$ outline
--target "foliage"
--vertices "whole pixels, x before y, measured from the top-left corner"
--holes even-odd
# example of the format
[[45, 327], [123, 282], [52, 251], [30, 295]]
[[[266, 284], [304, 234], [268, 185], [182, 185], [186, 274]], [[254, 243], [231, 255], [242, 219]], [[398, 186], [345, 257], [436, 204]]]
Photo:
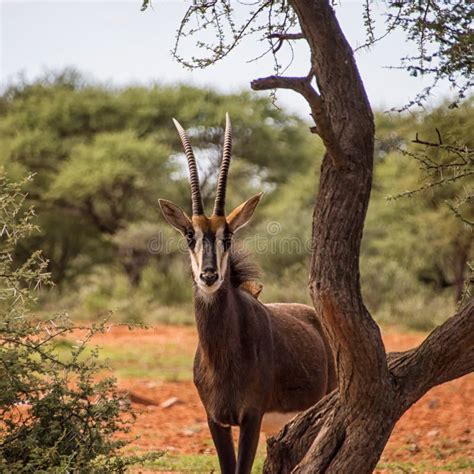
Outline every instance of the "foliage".
[[[395, 195], [410, 195], [416, 192], [424, 192], [420, 202], [385, 209], [382, 197], [376, 187], [366, 228], [362, 262], [363, 272], [368, 274], [365, 292], [372, 309], [408, 323], [406, 315], [424, 307], [430, 302], [442, 314], [448, 304], [448, 288], [454, 287], [456, 302], [469, 293], [463, 289], [464, 282], [473, 279], [467, 275], [473, 250], [472, 232], [458, 222], [452, 223], [441, 203], [446, 202], [452, 213], [469, 225], [467, 205], [471, 202], [471, 191], [460, 188], [472, 174], [472, 155], [467, 132], [456, 121], [467, 123], [472, 102], [461, 104], [472, 82], [472, 6], [466, 0], [438, 0], [423, 2], [412, 2], [389, 0], [384, 1], [385, 25], [382, 35], [377, 36], [374, 12], [376, 1], [365, 0], [362, 5], [362, 16], [368, 40], [361, 48], [371, 46], [397, 29], [403, 30], [408, 41], [416, 44], [419, 53], [414, 57], [402, 57], [400, 67], [413, 76], [423, 75], [432, 77], [432, 82], [401, 110], [424, 104], [440, 80], [448, 80], [458, 95], [449, 108], [462, 107], [459, 114], [446, 114], [441, 107], [432, 113], [420, 112], [411, 117], [402, 116], [392, 122], [388, 136], [378, 143], [377, 172], [380, 178], [379, 188], [384, 187], [386, 195], [391, 194], [398, 184], [403, 184], [403, 191], [395, 191]], [[223, 59], [251, 35], [269, 45], [256, 59], [266, 54], [274, 54], [276, 74], [282, 72], [277, 54], [287, 44], [293, 57], [292, 40], [305, 40], [290, 1], [265, 0], [237, 7], [225, 1], [195, 2], [188, 8], [178, 27], [173, 56], [187, 68], [203, 68]], [[264, 268], [269, 270], [278, 283], [272, 285], [272, 291], [284, 284], [283, 298], [295, 295], [288, 288], [289, 278], [301, 285], [300, 273], [307, 263], [307, 252], [302, 251], [301, 239], [307, 239], [302, 220], [294, 212], [295, 205], [288, 200], [286, 210], [292, 217], [285, 217], [281, 235], [272, 237], [280, 251], [267, 253], [262, 260]], [[445, 124], [448, 132], [446, 136], [460, 134], [462, 138], [437, 147], [428, 138], [418, 139], [431, 149], [420, 158], [409, 143], [410, 127], [416, 126], [421, 136], [426, 137], [429, 122], [433, 131]], [[315, 75], [313, 70], [299, 78], [266, 78], [268, 86], [276, 84], [284, 88], [298, 80], [310, 83]], [[399, 154], [417, 159], [423, 169], [432, 179], [427, 178], [414, 167], [400, 163], [397, 159], [396, 149]], [[203, 52], [203, 56], [184, 58], [179, 51], [186, 51], [186, 41], [193, 41]], [[282, 248], [290, 234], [299, 236], [300, 251], [292, 254]], [[291, 194], [299, 187], [294, 183], [287, 188]], [[302, 207], [302, 216], [309, 216], [310, 208]], [[204, 40], [213, 29], [215, 40]], [[404, 212], [409, 216], [401, 225], [400, 217]], [[400, 173], [404, 167], [411, 173], [406, 177]], [[302, 184], [308, 171], [309, 166], [300, 176]], [[143, 1], [142, 9], [146, 9], [151, 2]], [[417, 320], [423, 326], [429, 326], [430, 322]], [[337, 8], [339, 2], [331, 1], [332, 7]], [[400, 294], [408, 298], [401, 304]], [[279, 188], [284, 190], [291, 178]], [[447, 125], [444, 118], [456, 122]], [[435, 287], [438, 291], [435, 298], [432, 293]], [[325, 92], [319, 91], [323, 102]], [[383, 228], [379, 225], [380, 220], [386, 224]], [[391, 182], [383, 182], [387, 175]], [[439, 152], [446, 153], [440, 159]]]
[[[115, 434], [126, 433], [132, 416], [126, 399], [117, 392], [114, 379], [108, 376], [98, 380], [98, 371], [102, 368], [97, 359], [97, 351], [92, 351], [84, 358], [87, 343], [94, 334], [105, 329], [104, 323], [81, 329], [73, 326], [66, 316], [58, 315], [45, 322], [37, 321], [30, 312], [31, 305], [35, 303], [38, 288], [51, 283], [46, 269], [47, 265], [40, 252], [35, 252], [19, 263], [13, 256], [21, 241], [36, 229], [32, 221], [34, 214], [32, 208], [25, 208], [25, 197], [20, 185], [10, 182], [3, 171], [0, 177], [0, 219], [1, 237], [0, 264], [0, 294], [1, 308], [0, 333], [0, 472], [125, 472], [126, 466], [137, 462], [137, 457], [129, 458], [120, 456], [119, 451], [126, 443], [115, 438]], [[60, 358], [57, 353], [57, 345], [66, 335], [80, 337], [81, 341], [67, 350], [67, 357]]]
[[420, 2], [414, 2], [395, 0], [390, 0], [386, 2], [389, 8], [386, 20], [389, 30], [400, 28], [405, 32], [408, 40], [416, 43], [418, 51], [417, 55], [413, 57], [403, 57], [401, 67], [413, 76], [424, 75], [432, 78], [431, 84], [418, 94], [406, 107], [413, 105], [422, 105], [439, 82], [446, 79], [457, 92], [457, 98], [450, 106], [455, 107], [463, 99], [473, 84], [472, 80], [473, 74], [474, 35], [471, 28], [473, 17], [472, 6], [470, 0], [435, 0]]
[[[209, 91], [186, 87], [158, 87], [115, 90], [86, 84], [78, 75], [65, 74], [28, 84], [15, 84], [5, 93], [0, 122], [0, 159], [12, 175], [19, 177], [35, 171], [35, 179], [27, 183], [27, 203], [36, 205], [42, 230], [19, 243], [14, 261], [25, 261], [35, 248], [42, 248], [49, 261], [48, 268], [57, 284], [53, 292], [42, 292], [41, 302], [44, 313], [66, 307], [80, 321], [100, 319], [113, 309], [122, 322], [192, 322], [190, 273], [186, 250], [178, 234], [166, 224], [156, 210], [156, 197], [167, 197], [188, 208], [190, 196], [181, 145], [168, 119], [174, 114], [186, 125], [203, 124], [189, 130], [200, 166], [204, 198], [209, 209], [213, 197], [222, 130], [219, 126], [225, 110], [231, 111], [234, 125], [234, 155], [229, 183], [228, 210], [259, 190], [267, 191], [251, 224], [238, 237], [262, 267], [263, 301], [290, 301], [309, 302], [307, 283], [311, 238], [309, 225], [319, 172], [312, 156], [323, 157], [323, 146], [314, 135], [307, 133], [306, 124], [281, 111], [276, 111], [268, 101], [243, 94], [225, 96]], [[452, 111], [442, 106], [432, 111], [398, 115], [376, 114], [377, 132], [374, 186], [365, 229], [361, 260], [363, 289], [368, 306], [379, 320], [425, 329], [446, 318], [463, 292], [473, 254], [472, 232], [452, 212], [453, 207], [468, 221], [474, 220], [467, 200], [471, 192], [468, 179], [454, 181], [450, 179], [462, 174], [452, 153], [411, 142], [416, 139], [437, 143], [439, 130], [444, 146], [471, 147], [470, 124], [472, 102], [468, 101]], [[389, 201], [385, 198], [420, 189], [415, 198]], [[448, 181], [445, 186], [430, 186], [442, 177]]]
[[[275, 2], [271, 0], [264, 0], [256, 3], [246, 5], [247, 11], [240, 23], [231, 3], [223, 1], [212, 2], [214, 4], [195, 3], [188, 8], [182, 20], [177, 33], [175, 46], [172, 53], [176, 60], [188, 68], [204, 68], [224, 58], [248, 36], [257, 35], [261, 41], [267, 41], [268, 47], [262, 55], [272, 52], [275, 60], [275, 72], [279, 73], [280, 67], [276, 55], [277, 50], [274, 43], [274, 36], [286, 32], [297, 24], [297, 18], [288, 1]], [[182, 41], [211, 28], [216, 39], [214, 43], [209, 44], [199, 40], [195, 43], [205, 54], [201, 57], [193, 57], [187, 60], [179, 54]]]
[[[441, 322], [445, 317], [448, 308], [454, 310], [454, 303], [461, 300], [465, 291], [465, 282], [470, 280], [469, 261], [473, 258], [474, 236], [471, 229], [454, 215], [450, 207], [471, 192], [467, 175], [471, 165], [468, 160], [459, 168], [459, 155], [453, 162], [453, 156], [430, 146], [423, 153], [419, 153], [420, 143], [412, 143], [417, 136], [431, 139], [439, 134], [453, 143], [463, 143], [468, 147], [471, 141], [469, 122], [472, 106], [467, 102], [459, 108], [450, 112], [444, 105], [428, 113], [396, 117], [397, 128], [390, 130], [387, 126], [387, 120], [378, 126], [377, 160], [372, 201], [368, 213], [362, 257], [363, 274], [367, 281], [366, 297], [369, 305], [387, 320], [393, 318], [423, 329], [431, 328], [434, 322]], [[430, 315], [425, 321], [420, 317], [415, 321], [412, 314], [420, 312]], [[413, 199], [393, 200], [394, 196], [413, 196], [413, 191], [417, 191]], [[471, 218], [471, 211], [466, 208], [466, 218]]]
[[[208, 90], [184, 86], [135, 87], [112, 90], [100, 85], [87, 84], [77, 72], [67, 70], [62, 73], [45, 77], [31, 83], [13, 83], [1, 97], [0, 120], [0, 162], [13, 177], [20, 178], [31, 173], [35, 174], [35, 181], [27, 187], [29, 201], [37, 207], [42, 233], [36, 234], [25, 244], [25, 255], [33, 248], [41, 248], [49, 261], [49, 269], [56, 284], [73, 283], [80, 276], [89, 274], [96, 264], [113, 264], [123, 269], [134, 286], [139, 285], [142, 273], [148, 265], [170, 263], [168, 259], [146, 251], [152, 230], [157, 236], [169, 233], [158, 214], [157, 197], [166, 197], [179, 203], [186, 209], [189, 202], [187, 175], [181, 144], [170, 119], [176, 116], [189, 131], [198, 156], [205, 203], [209, 207], [214, 194], [218, 165], [221, 155], [224, 115], [227, 110], [233, 119], [235, 153], [229, 201], [230, 206], [249, 197], [257, 188], [269, 189], [284, 181], [289, 173], [303, 169], [310, 161], [309, 138], [300, 119], [273, 108], [268, 100], [257, 98], [247, 93], [224, 95]], [[291, 154], [296, 158], [296, 164], [286, 158]], [[131, 234], [135, 243], [130, 247]]]
[[[474, 242], [474, 215], [472, 206], [469, 206], [473, 199], [472, 177], [474, 173], [473, 144], [470, 128], [473, 101], [469, 98], [457, 110], [447, 113], [445, 108], [439, 108], [423, 120], [419, 117], [420, 125], [414, 139], [407, 146], [395, 148], [402, 156], [414, 161], [421, 171], [422, 184], [414, 183], [405, 191], [389, 197], [389, 199], [416, 196], [424, 200], [429, 199], [431, 214], [435, 211], [437, 215], [445, 215], [445, 220], [437, 225], [446, 225], [445, 235], [453, 234], [453, 240], [444, 242], [439, 246], [433, 245], [434, 260], [447, 259], [454, 263], [454, 273], [443, 280], [454, 280], [456, 291], [456, 298], [460, 304], [469, 299], [474, 281], [472, 254]], [[449, 215], [449, 211], [459, 220], [455, 222]], [[443, 270], [437, 275], [443, 277]]]
[[[416, 161], [421, 170], [425, 172], [426, 178], [420, 186], [392, 197], [394, 199], [411, 195], [436, 188], [434, 192], [442, 197], [452, 212], [468, 226], [474, 228], [472, 209], [469, 204], [473, 198], [473, 192], [470, 185], [474, 171], [474, 143], [469, 133], [470, 127], [469, 116], [472, 112], [474, 102], [471, 98], [463, 104], [459, 110], [448, 114], [442, 109], [436, 110], [420, 128], [408, 148], [397, 148], [401, 154]], [[440, 130], [445, 132], [444, 138]]]

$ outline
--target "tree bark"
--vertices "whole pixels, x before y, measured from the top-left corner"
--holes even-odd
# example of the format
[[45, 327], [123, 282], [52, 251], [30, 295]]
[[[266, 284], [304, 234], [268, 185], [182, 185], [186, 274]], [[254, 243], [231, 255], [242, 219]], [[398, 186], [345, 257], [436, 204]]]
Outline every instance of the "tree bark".
[[[291, 88], [307, 99], [316, 123], [316, 131], [321, 137], [327, 151], [322, 163], [320, 184], [313, 215], [313, 248], [309, 284], [313, 303], [330, 343], [335, 359], [338, 377], [338, 389], [291, 422], [275, 437], [269, 439], [265, 472], [272, 473], [372, 472], [396, 422], [405, 411], [431, 387], [474, 370], [474, 307], [472, 301], [460, 312], [434, 331], [418, 348], [402, 353], [386, 355], [379, 328], [364, 305], [360, 288], [359, 257], [364, 223], [371, 191], [374, 143], [374, 124], [372, 111], [350, 47], [343, 34], [329, 0], [289, 0], [299, 19], [302, 34], [311, 49], [311, 73], [305, 78], [288, 78], [273, 76], [253, 81], [252, 88], [259, 90], [271, 88]], [[312, 86], [313, 75], [317, 81], [318, 93]]]

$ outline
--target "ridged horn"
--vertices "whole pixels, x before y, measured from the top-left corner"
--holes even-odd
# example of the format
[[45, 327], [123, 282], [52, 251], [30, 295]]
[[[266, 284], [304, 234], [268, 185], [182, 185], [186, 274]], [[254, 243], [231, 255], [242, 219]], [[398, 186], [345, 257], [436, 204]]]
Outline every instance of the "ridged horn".
[[229, 115], [230, 114], [226, 113], [226, 123], [224, 137], [223, 154], [218, 181], [214, 209], [213, 214], [217, 216], [225, 216], [225, 201], [227, 180], [232, 151], [232, 127]]
[[189, 141], [189, 139], [184, 129], [174, 117], [173, 122], [177, 130], [181, 140], [188, 163], [190, 185], [191, 187], [192, 209], [192, 215], [204, 215], [204, 209], [200, 191], [198, 171], [193, 151]]

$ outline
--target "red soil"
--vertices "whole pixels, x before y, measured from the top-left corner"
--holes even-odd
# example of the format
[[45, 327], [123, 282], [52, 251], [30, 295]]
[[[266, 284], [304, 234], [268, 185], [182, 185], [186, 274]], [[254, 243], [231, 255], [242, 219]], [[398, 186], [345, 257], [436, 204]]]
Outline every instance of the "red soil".
[[[415, 463], [428, 460], [434, 465], [442, 465], [460, 458], [474, 458], [473, 434], [474, 430], [474, 374], [454, 381], [434, 388], [413, 406], [398, 422], [382, 457], [381, 462], [410, 461]], [[215, 453], [206, 424], [206, 417], [192, 382], [163, 382], [150, 379], [119, 379], [120, 387], [129, 391], [134, 396], [143, 397], [156, 405], [132, 404], [138, 416], [132, 434], [140, 437], [132, 444], [137, 451], [166, 450], [171, 453]], [[94, 338], [100, 345], [119, 344], [159, 345], [165, 342], [179, 345], [186, 353], [193, 352], [196, 342], [195, 328], [183, 327], [160, 326], [149, 330], [129, 331], [125, 328], [114, 328], [111, 332]], [[387, 351], [401, 351], [415, 346], [423, 340], [424, 335], [414, 334], [404, 334], [390, 330], [383, 336]], [[161, 403], [175, 396], [179, 400], [167, 408], [160, 407]]]

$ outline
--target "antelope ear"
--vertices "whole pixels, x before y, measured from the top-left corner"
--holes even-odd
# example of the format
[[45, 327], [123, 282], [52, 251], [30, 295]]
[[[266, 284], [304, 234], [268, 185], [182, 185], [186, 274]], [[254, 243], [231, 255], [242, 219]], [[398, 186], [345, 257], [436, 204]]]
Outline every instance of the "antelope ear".
[[192, 221], [179, 206], [170, 201], [162, 199], [159, 199], [159, 204], [164, 217], [167, 222], [172, 226], [183, 234], [185, 234], [187, 229], [192, 228]]
[[259, 193], [246, 201], [234, 209], [227, 217], [227, 222], [231, 232], [235, 233], [238, 230], [247, 224], [250, 220], [263, 194], [264, 193]]

